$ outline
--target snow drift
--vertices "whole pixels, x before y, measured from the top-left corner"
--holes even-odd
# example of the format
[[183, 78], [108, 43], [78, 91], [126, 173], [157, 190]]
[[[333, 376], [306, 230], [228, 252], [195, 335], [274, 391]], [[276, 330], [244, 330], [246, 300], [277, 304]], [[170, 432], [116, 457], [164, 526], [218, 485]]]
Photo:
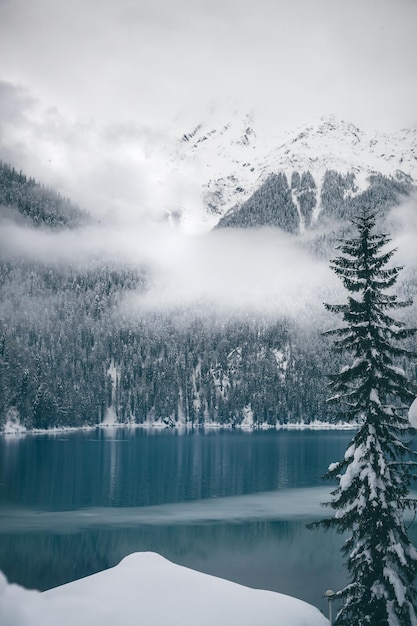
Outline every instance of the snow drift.
[[0, 573], [0, 612], [3, 626], [64, 626], [113, 626], [118, 623], [127, 626], [167, 626], [213, 626], [307, 626], [326, 626], [329, 622], [315, 607], [289, 596], [268, 591], [251, 589], [225, 580], [197, 572], [170, 562], [159, 555], [147, 552], [130, 554], [115, 567], [86, 578], [61, 586], [43, 593], [26, 590], [16, 585], [10, 585]]

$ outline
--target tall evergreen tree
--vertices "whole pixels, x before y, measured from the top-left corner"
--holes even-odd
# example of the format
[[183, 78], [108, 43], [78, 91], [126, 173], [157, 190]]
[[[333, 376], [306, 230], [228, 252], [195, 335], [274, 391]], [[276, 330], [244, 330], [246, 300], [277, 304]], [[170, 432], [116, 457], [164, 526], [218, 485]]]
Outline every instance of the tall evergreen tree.
[[325, 504], [334, 510], [334, 516], [311, 525], [334, 529], [348, 535], [342, 549], [351, 582], [335, 595], [345, 602], [335, 618], [337, 626], [417, 626], [415, 578], [417, 571], [417, 551], [408, 538], [403, 516], [405, 509], [415, 507], [415, 502], [409, 496], [409, 489], [417, 463], [406, 439], [413, 433], [404, 406], [412, 401], [413, 395], [404, 371], [398, 367], [398, 360], [412, 355], [396, 343], [416, 332], [388, 315], [387, 311], [407, 306], [411, 302], [401, 302], [389, 289], [395, 285], [401, 267], [386, 267], [396, 250], [385, 251], [390, 239], [386, 234], [374, 234], [375, 215], [365, 210], [353, 222], [357, 229], [357, 237], [340, 242], [341, 255], [331, 262], [331, 266], [349, 293], [346, 304], [324, 305], [330, 311], [343, 316], [344, 325], [327, 333], [333, 336], [335, 350], [350, 355], [352, 361], [331, 378], [332, 397], [328, 401], [341, 403], [346, 419], [359, 422], [360, 427], [341, 461], [330, 465], [326, 477], [338, 480], [338, 486], [332, 493], [333, 499]]

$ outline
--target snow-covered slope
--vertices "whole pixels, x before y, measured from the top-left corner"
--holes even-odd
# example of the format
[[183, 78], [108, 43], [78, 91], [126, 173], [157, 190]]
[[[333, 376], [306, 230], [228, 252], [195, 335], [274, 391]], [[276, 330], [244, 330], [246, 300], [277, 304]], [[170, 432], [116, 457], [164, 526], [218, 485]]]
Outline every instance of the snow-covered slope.
[[325, 171], [332, 169], [341, 173], [354, 172], [357, 191], [365, 190], [369, 175], [376, 172], [402, 180], [409, 177], [417, 181], [417, 128], [405, 129], [395, 133], [381, 133], [365, 131], [348, 122], [330, 116], [322, 117], [308, 125], [277, 135], [272, 131], [268, 133], [259, 133], [253, 115], [240, 116], [235, 112], [227, 123], [212, 120], [196, 125], [179, 138], [170, 160], [175, 170], [186, 172], [201, 188], [201, 210], [199, 215], [183, 206], [185, 221], [193, 212], [196, 223], [200, 218], [202, 227], [211, 227], [232, 207], [245, 201], [262, 183], [270, 173], [284, 171], [289, 180], [293, 171], [310, 171], [319, 189]]
[[176, 565], [153, 553], [136, 553], [127, 557], [117, 566], [94, 575], [45, 592], [27, 591], [16, 585], [8, 585], [0, 572], [0, 612], [2, 626], [82, 626], [112, 626], [119, 624], [126, 626], [214, 626], [328, 626], [328, 621], [315, 607], [289, 596], [268, 591], [252, 589]]
[[[254, 129], [253, 115], [241, 117], [234, 113], [228, 122], [213, 119], [196, 125], [180, 137], [171, 155], [171, 162], [173, 169], [182, 173], [186, 178], [190, 178], [201, 190], [201, 201], [200, 212], [196, 211], [196, 207], [182, 207], [184, 220], [191, 230], [195, 227], [209, 228], [214, 226], [222, 215], [237, 202], [245, 200], [258, 184], [263, 170], [263, 161], [268, 150], [264, 143], [260, 142]], [[189, 224], [192, 219], [193, 225]]]
[[287, 172], [295, 170], [301, 171], [310, 170], [314, 177], [320, 178], [326, 170], [333, 169], [342, 173], [354, 171], [359, 185], [363, 190], [366, 176], [378, 172], [388, 176], [393, 175], [399, 170], [417, 180], [417, 129], [400, 131], [396, 133], [386, 134], [365, 132], [352, 124], [338, 119], [333, 116], [328, 116], [286, 135], [282, 144], [272, 151], [266, 158], [266, 168], [270, 170], [277, 167]]

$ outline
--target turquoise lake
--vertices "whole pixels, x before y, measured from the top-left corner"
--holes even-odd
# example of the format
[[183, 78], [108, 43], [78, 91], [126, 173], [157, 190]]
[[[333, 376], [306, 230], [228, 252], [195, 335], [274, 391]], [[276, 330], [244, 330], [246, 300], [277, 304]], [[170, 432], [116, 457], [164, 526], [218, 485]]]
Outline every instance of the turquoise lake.
[[306, 523], [326, 514], [320, 503], [328, 499], [332, 486], [320, 479], [330, 462], [341, 459], [353, 433], [342, 431], [262, 431], [246, 433], [230, 431], [187, 432], [105, 428], [48, 435], [4, 436], [0, 438], [0, 568], [10, 580], [30, 588], [44, 590], [113, 566], [129, 553], [136, 551], [155, 551], [177, 563], [253, 587], [280, 591], [308, 601], [326, 611], [323, 595], [327, 588], [338, 589], [346, 580], [339, 550], [343, 539], [333, 532], [306, 530]]

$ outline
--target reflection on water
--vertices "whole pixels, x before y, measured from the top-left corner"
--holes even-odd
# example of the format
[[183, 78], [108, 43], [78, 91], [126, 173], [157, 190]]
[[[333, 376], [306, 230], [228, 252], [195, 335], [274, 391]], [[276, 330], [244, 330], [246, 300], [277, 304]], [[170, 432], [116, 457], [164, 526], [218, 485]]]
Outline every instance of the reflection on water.
[[302, 522], [277, 521], [273, 522], [258, 521], [237, 523], [213, 523], [124, 527], [115, 529], [103, 527], [64, 534], [40, 531], [20, 536], [18, 544], [13, 543], [14, 535], [3, 535], [0, 540], [0, 560], [9, 563], [9, 577], [28, 587], [46, 589], [115, 565], [125, 556], [135, 551], [155, 551], [177, 563], [250, 586], [278, 591], [299, 597], [319, 606], [321, 593], [330, 586], [336, 587], [343, 583], [343, 572], [334, 557], [338, 552], [340, 543], [335, 535], [309, 532]]
[[334, 534], [307, 530], [304, 523], [324, 514], [318, 503], [327, 499], [331, 487], [319, 480], [329, 463], [342, 457], [352, 434], [344, 432], [284, 432], [184, 434], [109, 429], [64, 435], [0, 439], [0, 567], [11, 581], [35, 588], [46, 589], [93, 573], [114, 565], [130, 552], [153, 550], [178, 563], [251, 586], [288, 593], [326, 609], [321, 596], [327, 588], [337, 588], [345, 582], [339, 551], [342, 538]]
[[[136, 551], [155, 551], [175, 562], [200, 571], [232, 580], [249, 586], [287, 593], [316, 605], [325, 612], [326, 606], [321, 594], [329, 587], [340, 588], [346, 581], [340, 558], [341, 537], [332, 532], [308, 531], [305, 523], [324, 514], [318, 503], [328, 494], [324, 488], [310, 488], [258, 494], [138, 508], [104, 508], [51, 512], [43, 512], [13, 507], [3, 508], [0, 542], [0, 563], [6, 563], [8, 578], [30, 588], [47, 589], [116, 565], [125, 556]], [[411, 536], [417, 541], [417, 529], [414, 525]]]
[[352, 435], [345, 432], [261, 432], [249, 433], [235, 432], [185, 433], [114, 429], [97, 430], [56, 436], [28, 436], [20, 439], [0, 438], [0, 502], [22, 504], [42, 509], [65, 510], [96, 506], [142, 506], [293, 488], [322, 485], [321, 478], [329, 463], [341, 457]]

